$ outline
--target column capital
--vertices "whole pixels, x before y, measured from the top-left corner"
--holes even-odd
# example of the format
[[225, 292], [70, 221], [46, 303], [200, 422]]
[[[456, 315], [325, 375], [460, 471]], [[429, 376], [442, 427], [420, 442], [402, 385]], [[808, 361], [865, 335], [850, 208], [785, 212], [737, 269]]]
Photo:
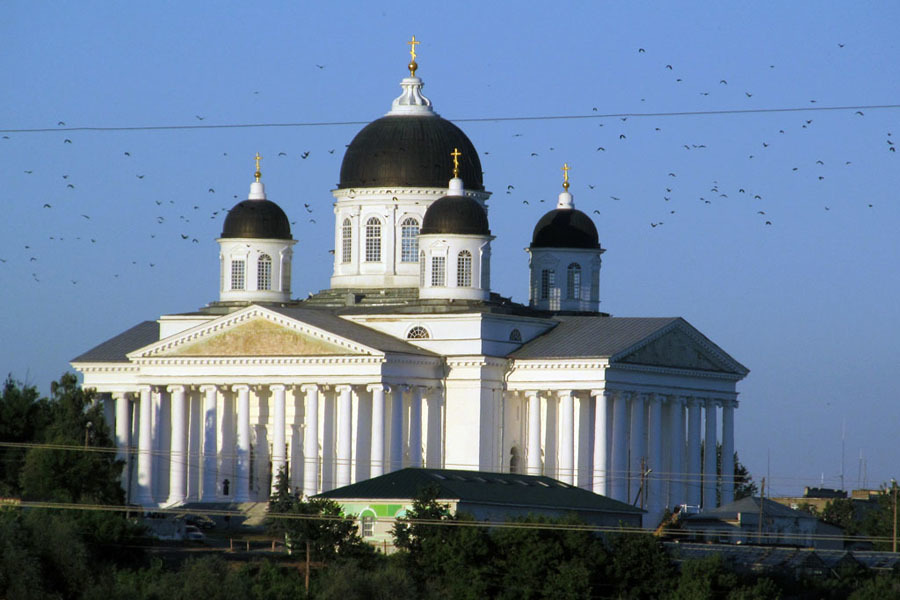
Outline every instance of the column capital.
[[180, 384], [175, 385], [170, 385], [166, 386], [165, 390], [171, 394], [174, 393], [185, 393], [185, 386]]
[[591, 389], [589, 393], [591, 397], [597, 397], [608, 394], [610, 395], [612, 394], [611, 390], [601, 389]]
[[702, 399], [694, 396], [685, 396], [685, 405], [690, 408], [700, 406]]
[[218, 386], [214, 384], [203, 384], [198, 387], [199, 391], [203, 393], [207, 393], [211, 391], [218, 391]]
[[569, 397], [573, 396], [573, 391], [571, 390], [558, 390], [556, 393], [557, 397], [561, 399], [565, 397]]
[[335, 386], [334, 387], [334, 388], [337, 393], [352, 392], [352, 390], [353, 386], [349, 384], [339, 384]]
[[276, 391], [284, 392], [286, 389], [286, 384], [277, 383], [275, 384], [271, 384], [268, 386], [270, 390], [271, 391], [275, 392]]
[[153, 390], [153, 386], [152, 386], [148, 384], [142, 384], [144, 385], [139, 385], [137, 388], [137, 392], [141, 394], [146, 393], [150, 394]]
[[528, 398], [532, 398], [539, 397], [540, 395], [540, 391], [538, 390], [526, 390], [524, 393], [527, 399]]
[[388, 393], [391, 391], [391, 387], [389, 385], [382, 383], [373, 383], [365, 385], [368, 392], [373, 392], [378, 389], [381, 389], [384, 393]]
[[239, 392], [249, 392], [250, 388], [251, 387], [247, 384], [235, 384], [231, 386], [232, 391]]
[[305, 393], [314, 392], [319, 392], [319, 384], [302, 384], [300, 387], [301, 392]]

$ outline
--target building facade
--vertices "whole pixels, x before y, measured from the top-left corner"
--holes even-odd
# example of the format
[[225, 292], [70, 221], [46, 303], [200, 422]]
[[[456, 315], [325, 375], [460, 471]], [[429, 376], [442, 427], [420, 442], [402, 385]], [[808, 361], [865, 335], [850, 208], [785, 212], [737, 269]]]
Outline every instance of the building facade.
[[[229, 212], [219, 241], [220, 297], [201, 309], [143, 322], [73, 359], [72, 364], [107, 400], [131, 500], [146, 506], [169, 506], [189, 502], [265, 502], [280, 468], [287, 467], [293, 487], [310, 496], [409, 466], [546, 475], [648, 510], [645, 525], [654, 526], [664, 508], [682, 504], [711, 506], [731, 500], [737, 384], [749, 371], [682, 318], [618, 318], [599, 312], [601, 248], [595, 224], [575, 206], [566, 181], [557, 206], [536, 224], [530, 247], [531, 298], [528, 305], [513, 303], [490, 289], [490, 235], [481, 167], [475, 147], [460, 129], [435, 113], [413, 62], [389, 113], [362, 129], [346, 150], [334, 199], [335, 260], [329, 288], [304, 300], [290, 300], [292, 236], [285, 211], [267, 198], [258, 169], [248, 197]], [[720, 471], [713, 452], [701, 455], [703, 447], [723, 446]]]

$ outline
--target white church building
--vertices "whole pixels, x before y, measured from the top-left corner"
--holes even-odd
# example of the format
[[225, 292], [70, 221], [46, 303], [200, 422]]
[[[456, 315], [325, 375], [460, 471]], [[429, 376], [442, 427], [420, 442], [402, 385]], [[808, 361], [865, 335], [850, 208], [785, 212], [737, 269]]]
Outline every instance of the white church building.
[[[334, 266], [329, 288], [300, 301], [291, 297], [292, 239], [289, 220], [282, 208], [267, 198], [258, 165], [248, 198], [229, 211], [219, 240], [219, 299], [198, 310], [144, 321], [71, 360], [87, 386], [104, 395], [124, 470], [129, 500], [151, 508], [191, 502], [266, 502], [278, 471], [286, 467], [293, 488], [308, 496], [411, 466], [545, 475], [649, 510], [644, 524], [655, 525], [665, 508], [683, 504], [711, 507], [732, 501], [736, 385], [749, 371], [682, 318], [620, 318], [599, 312], [601, 248], [594, 222], [575, 206], [566, 180], [556, 208], [537, 221], [529, 248], [530, 294], [528, 305], [515, 303], [491, 290], [491, 233], [479, 154], [460, 128], [439, 116], [423, 93], [414, 56], [389, 113], [364, 127], [347, 147], [334, 197]], [[722, 447], [720, 468], [712, 451], [717, 443]]]

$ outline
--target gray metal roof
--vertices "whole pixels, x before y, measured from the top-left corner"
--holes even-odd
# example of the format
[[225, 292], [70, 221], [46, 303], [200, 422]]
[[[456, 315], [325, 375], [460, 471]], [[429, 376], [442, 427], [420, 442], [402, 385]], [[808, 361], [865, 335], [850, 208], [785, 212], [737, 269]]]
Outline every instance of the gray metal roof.
[[[731, 503], [688, 516], [685, 520], [692, 521], [721, 520], [735, 520], [739, 513], [745, 513], [760, 514], [760, 497], [746, 497]], [[763, 499], [763, 514], [768, 517], [779, 517], [815, 519], [808, 513], [793, 509], [769, 499]]]
[[544, 476], [534, 476], [515, 474], [443, 469], [407, 468], [323, 493], [317, 497], [336, 499], [415, 499], [426, 487], [433, 486], [438, 489], [438, 499], [472, 503], [502, 504], [539, 508], [548, 508], [565, 511], [590, 511], [641, 514], [642, 510], [632, 506]]
[[144, 321], [89, 350], [70, 361], [74, 363], [93, 362], [129, 362], [127, 354], [137, 349], [155, 342], [159, 340], [159, 324], [155, 321]]
[[545, 334], [529, 342], [514, 352], [509, 356], [518, 359], [597, 357], [610, 357], [633, 346], [663, 328], [680, 319], [676, 317], [659, 318], [602, 317], [593, 316], [561, 316], [553, 317], [560, 322]]
[[287, 307], [267, 307], [268, 309], [288, 317], [305, 323], [369, 347], [388, 353], [399, 353], [426, 356], [439, 356], [433, 352], [423, 349], [384, 333], [340, 317], [327, 310]]

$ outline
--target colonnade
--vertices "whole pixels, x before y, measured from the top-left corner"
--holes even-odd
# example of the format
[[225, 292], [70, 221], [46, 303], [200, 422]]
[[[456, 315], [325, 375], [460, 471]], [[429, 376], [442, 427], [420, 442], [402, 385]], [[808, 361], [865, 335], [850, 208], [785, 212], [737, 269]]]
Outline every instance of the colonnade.
[[[441, 466], [440, 426], [444, 400], [437, 386], [369, 384], [296, 384], [284, 383], [259, 384], [139, 386], [134, 392], [114, 392], [110, 398], [115, 402], [115, 436], [119, 458], [128, 461], [125, 485], [133, 494], [129, 501], [143, 505], [176, 505], [189, 501], [265, 501], [277, 484], [276, 474], [287, 467], [293, 489], [308, 496], [408, 466]], [[429, 443], [423, 445], [423, 427], [428, 428]], [[428, 417], [423, 422], [423, 403]]]
[[[709, 508], [733, 502], [734, 464], [734, 412], [736, 399], [628, 390], [596, 390], [529, 390], [524, 392], [527, 403], [526, 470], [528, 474], [543, 474], [649, 510], [645, 522], [655, 525], [665, 509], [681, 505]], [[717, 444], [721, 444], [721, 460], [717, 461]], [[589, 464], [589, 476], [582, 471]], [[582, 410], [574, 410], [576, 401]]]

